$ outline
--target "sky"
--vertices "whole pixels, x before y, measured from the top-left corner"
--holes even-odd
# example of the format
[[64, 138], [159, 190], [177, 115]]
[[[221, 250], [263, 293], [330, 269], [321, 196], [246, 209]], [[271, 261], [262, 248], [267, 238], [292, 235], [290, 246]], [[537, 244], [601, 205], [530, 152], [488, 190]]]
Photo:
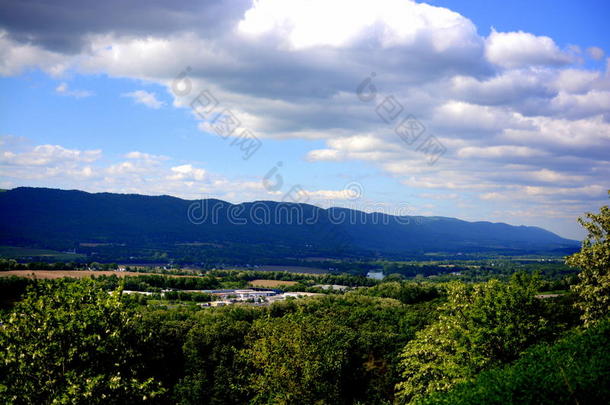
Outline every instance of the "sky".
[[218, 198], [233, 202], [264, 200], [306, 202], [324, 207], [337, 206], [402, 215], [426, 215], [540, 226], [569, 238], [582, 239], [583, 233], [575, 218], [608, 203], [610, 176], [610, 4], [606, 1], [517, 1], [301, 0], [163, 1], [3, 0], [0, 4], [0, 189], [27, 186], [155, 195], [165, 194], [191, 199]]

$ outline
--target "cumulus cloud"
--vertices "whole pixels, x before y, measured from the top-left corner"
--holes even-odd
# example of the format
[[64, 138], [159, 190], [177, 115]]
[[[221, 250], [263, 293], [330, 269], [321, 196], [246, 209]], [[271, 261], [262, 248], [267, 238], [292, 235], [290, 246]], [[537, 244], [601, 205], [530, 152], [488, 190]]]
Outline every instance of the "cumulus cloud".
[[84, 90], [75, 90], [69, 89], [69, 87], [67, 83], [66, 82], [62, 82], [56, 87], [55, 91], [60, 94], [62, 95], [69, 96], [76, 98], [83, 98], [92, 96], [93, 94], [92, 92]]
[[70, 58], [65, 55], [47, 50], [43, 48], [26, 43], [20, 43], [11, 39], [8, 33], [0, 27], [0, 75], [5, 76], [10, 76], [19, 74], [26, 68], [34, 66], [38, 67], [53, 76], [60, 76], [67, 68]]
[[138, 151], [131, 151], [123, 156], [128, 159], [138, 160], [142, 160], [151, 163], [158, 163], [169, 159], [169, 157], [162, 155], [156, 155]]
[[600, 72], [580, 69], [566, 69], [559, 72], [555, 80], [554, 85], [559, 91], [564, 91], [568, 93], [583, 93], [591, 91], [600, 77]]
[[479, 147], [467, 147], [460, 149], [457, 153], [459, 157], [466, 158], [474, 158], [472, 157], [487, 159], [495, 159], [507, 157], [533, 157], [546, 155], [544, 152], [529, 147], [509, 145], [497, 145], [499, 146]]
[[604, 56], [605, 53], [604, 50], [598, 47], [593, 46], [588, 48], [587, 49], [587, 53], [592, 59], [597, 60], [601, 60]]
[[155, 93], [142, 90], [138, 90], [122, 94], [123, 98], [124, 97], [132, 98], [137, 104], [141, 104], [153, 109], [158, 109], [162, 107], [165, 103], [157, 99]]
[[527, 173], [535, 179], [540, 180], [544, 182], [551, 183], [580, 183], [586, 178], [583, 176], [571, 175], [563, 173], [559, 173], [555, 171], [547, 169], [543, 169]]
[[94, 7], [85, 6], [80, 0], [63, 0], [54, 2], [53, 7], [44, 6], [43, 1], [4, 0], [0, 5], [0, 26], [4, 27], [16, 40], [64, 54], [74, 54], [88, 47], [89, 36], [111, 32], [128, 36], [161, 36], [180, 31], [192, 31], [204, 36], [222, 29], [230, 29], [249, 6], [252, 0], [232, 0], [230, 7], [213, 0], [187, 0], [176, 3], [156, 1], [147, 8], [136, 2], [125, 2], [121, 0], [108, 0], [99, 3]]
[[306, 191], [307, 195], [309, 198], [333, 201], [350, 200], [354, 198], [349, 190], [315, 190], [311, 191]]
[[4, 148], [0, 155], [0, 168], [4, 179], [17, 179], [21, 182], [25, 181], [40, 180], [51, 178], [59, 178], [67, 176], [83, 181], [93, 176], [94, 170], [91, 165], [102, 157], [102, 150], [85, 150], [71, 149], [58, 145], [41, 145], [31, 146], [27, 139], [10, 136], [0, 136], [0, 144]]
[[374, 37], [380, 47], [385, 48], [396, 46], [410, 46], [425, 44], [431, 47], [434, 52], [445, 52], [452, 48], [462, 48], [479, 45], [475, 27], [469, 20], [456, 13], [444, 8], [430, 6], [426, 4], [396, 0], [380, 0], [374, 3], [343, 0], [330, 2], [322, 0], [304, 1], [261, 0], [255, 3], [245, 14], [238, 26], [239, 31], [245, 35], [257, 37], [273, 35], [277, 38], [283, 38], [281, 45], [294, 50], [323, 46], [338, 47], [350, 47]]
[[[173, 107], [189, 109], [194, 98], [206, 89], [218, 103], [217, 112], [230, 110], [242, 126], [263, 139], [304, 139], [303, 155], [309, 163], [359, 161], [382, 172], [408, 190], [412, 188], [430, 189], [428, 194], [470, 192], [484, 200], [504, 201], [504, 196], [515, 197], [513, 212], [531, 213], [533, 203], [542, 210], [545, 199], [556, 201], [553, 211], [572, 214], [593, 200], [606, 201], [602, 188], [608, 187], [610, 139], [610, 78], [607, 71], [580, 66], [576, 48], [566, 48], [549, 37], [523, 32], [492, 32], [486, 37], [479, 36], [472, 21], [448, 9], [407, 0], [353, 1], [274, 0], [223, 2], [186, 0], [177, 4], [159, 3], [143, 12], [139, 7], [116, 0], [103, 1], [95, 15], [76, 1], [56, 1], [53, 8], [32, 6], [31, 2], [8, 0], [0, 6], [0, 75], [14, 75], [34, 66], [56, 76], [69, 69], [81, 74], [103, 74], [161, 84], [169, 90]], [[133, 187], [160, 189], [146, 180], [148, 175], [170, 191], [179, 184], [192, 190], [201, 184], [231, 198], [255, 196], [279, 197], [262, 189], [259, 181], [247, 182], [229, 192], [224, 186], [233, 183], [189, 162], [171, 162], [136, 151], [126, 154], [123, 161], [93, 172], [111, 176], [140, 176]], [[397, 135], [395, 127], [407, 115], [413, 115], [426, 127], [424, 137], [434, 135], [448, 150], [435, 165], [428, 165], [422, 153]], [[124, 95], [153, 109], [165, 105], [154, 93], [138, 90]], [[390, 95], [399, 103], [397, 118], [387, 122], [380, 115], [380, 104]], [[175, 93], [175, 77], [187, 68], [191, 92]], [[355, 92], [371, 78], [375, 93], [364, 101]], [[213, 133], [209, 116], [204, 119], [191, 110], [202, 131]], [[602, 60], [606, 54], [593, 46], [585, 52], [590, 58]], [[73, 18], [76, 9], [82, 18]]]
[[552, 79], [552, 73], [547, 71], [535, 71], [519, 69], [505, 71], [491, 77], [487, 77], [480, 79], [470, 76], [456, 76], [452, 78], [450, 85], [451, 91], [454, 97], [471, 103], [490, 106], [497, 105], [509, 105], [522, 102], [527, 99], [536, 98], [551, 98], [557, 94], [556, 90], [548, 86], [549, 83]]
[[205, 176], [206, 172], [204, 169], [194, 167], [190, 164], [187, 164], [178, 166], [170, 167], [173, 174], [168, 177], [169, 179], [176, 180], [192, 179], [193, 180], [203, 180]]
[[210, 197], [221, 198], [235, 202], [259, 199], [271, 199], [281, 197], [283, 193], [267, 190], [261, 180], [235, 180], [190, 164], [173, 165], [170, 157], [135, 151], [120, 156], [118, 161], [111, 163], [101, 159], [102, 151], [84, 151], [68, 148], [58, 145], [30, 145], [28, 139], [9, 136], [1, 136], [0, 141], [3, 151], [0, 155], [0, 169], [2, 173], [2, 186], [9, 188], [23, 185], [34, 186], [47, 186], [50, 180], [54, 187], [98, 191], [155, 195], [166, 194], [192, 199]]
[[345, 159], [345, 154], [340, 151], [331, 149], [319, 149], [317, 150], [312, 150], [307, 153], [307, 160], [312, 162], [319, 161], [340, 161]]
[[93, 162], [101, 157], [101, 150], [83, 150], [68, 149], [58, 145], [38, 145], [28, 151], [21, 152], [3, 151], [0, 157], [0, 164], [4, 165], [19, 166], [45, 166], [55, 164], [61, 162]]
[[564, 65], [573, 61], [572, 57], [566, 52], [562, 52], [551, 38], [544, 36], [536, 36], [532, 34], [521, 31], [515, 32], [499, 32], [492, 30], [491, 34], [487, 37], [485, 54], [489, 61], [504, 68], [516, 68], [528, 66], [560, 65]]

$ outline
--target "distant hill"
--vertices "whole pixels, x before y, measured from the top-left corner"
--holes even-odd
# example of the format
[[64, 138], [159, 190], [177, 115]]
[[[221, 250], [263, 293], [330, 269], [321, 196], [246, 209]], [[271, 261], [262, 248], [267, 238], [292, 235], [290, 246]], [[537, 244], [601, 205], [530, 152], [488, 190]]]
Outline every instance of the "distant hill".
[[0, 193], [0, 244], [104, 254], [112, 250], [116, 256], [125, 257], [143, 249], [158, 254], [180, 251], [180, 255], [192, 256], [197, 259], [203, 255], [222, 256], [239, 256], [248, 261], [260, 257], [288, 257], [299, 258], [312, 256], [335, 257], [411, 257], [431, 252], [443, 252], [451, 254], [494, 252], [506, 254], [549, 253], [572, 252], [579, 244], [538, 227], [509, 225], [504, 223], [470, 222], [448, 217], [394, 216], [377, 213], [368, 213], [342, 208], [323, 209], [312, 205], [261, 201], [234, 205], [220, 200], [190, 201], [168, 196], [152, 196], [104, 193], [21, 187]]

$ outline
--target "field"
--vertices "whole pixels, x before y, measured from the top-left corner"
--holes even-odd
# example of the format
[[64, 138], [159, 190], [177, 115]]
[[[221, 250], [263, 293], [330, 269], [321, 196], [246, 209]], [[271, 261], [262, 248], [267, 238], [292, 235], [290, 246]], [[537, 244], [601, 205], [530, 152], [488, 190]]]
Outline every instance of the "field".
[[56, 261], [73, 261], [85, 258], [85, 255], [55, 251], [55, 250], [42, 249], [7, 246], [0, 246], [0, 256], [7, 259], [32, 258], [39, 258], [52, 259]]
[[304, 266], [291, 266], [269, 265], [264, 265], [262, 266], [245, 268], [243, 267], [238, 267], [235, 269], [241, 270], [264, 271], [282, 271], [291, 273], [314, 274], [325, 274], [329, 272], [324, 269], [320, 268]]
[[[151, 275], [155, 273], [126, 272], [108, 271], [69, 270], [12, 270], [8, 271], [0, 271], [0, 277], [18, 276], [21, 277], [43, 279], [56, 279], [65, 277], [80, 278], [104, 275], [115, 275], [119, 277], [146, 275]], [[171, 275], [169, 277], [185, 277], [187, 276]]]
[[254, 287], [271, 288], [279, 287], [284, 286], [289, 286], [297, 284], [297, 282], [293, 281], [274, 280], [259, 279], [255, 280], [251, 280], [250, 285]]

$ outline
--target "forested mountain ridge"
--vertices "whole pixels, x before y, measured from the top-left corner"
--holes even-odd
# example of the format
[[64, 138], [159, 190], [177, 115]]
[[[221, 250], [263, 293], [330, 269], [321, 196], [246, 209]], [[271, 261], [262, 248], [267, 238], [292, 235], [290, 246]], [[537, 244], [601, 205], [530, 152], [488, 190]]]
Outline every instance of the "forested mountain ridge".
[[346, 255], [392, 255], [404, 256], [431, 251], [459, 253], [495, 251], [516, 254], [539, 252], [562, 252], [577, 248], [577, 243], [540, 228], [487, 222], [471, 222], [445, 217], [395, 216], [378, 213], [369, 213], [343, 208], [322, 209], [314, 205], [265, 201], [236, 204], [214, 199], [191, 201], [168, 196], [149, 196], [132, 194], [88, 193], [83, 191], [20, 187], [0, 193], [0, 244], [7, 245], [44, 247], [58, 249], [71, 249], [82, 244], [108, 244], [134, 246], [200, 245], [222, 250], [231, 246], [240, 245], [289, 252], [294, 257], [318, 254], [329, 254], [339, 257]]

